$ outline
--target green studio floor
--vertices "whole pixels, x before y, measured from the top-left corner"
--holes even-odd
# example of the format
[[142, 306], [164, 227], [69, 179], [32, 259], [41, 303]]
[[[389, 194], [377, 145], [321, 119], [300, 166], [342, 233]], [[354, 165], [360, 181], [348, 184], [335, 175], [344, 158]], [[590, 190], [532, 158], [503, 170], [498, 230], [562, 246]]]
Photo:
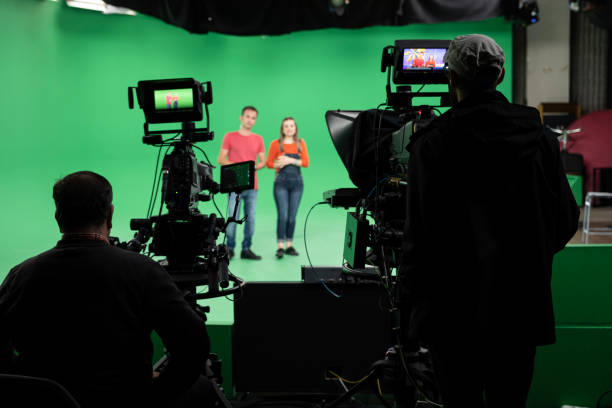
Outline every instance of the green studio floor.
[[[316, 201], [301, 203], [298, 213], [294, 241], [294, 245], [300, 256], [285, 256], [281, 259], [275, 258], [276, 244], [276, 213], [272, 211], [258, 211], [256, 221], [256, 228], [253, 240], [252, 251], [262, 256], [262, 260], [258, 261], [240, 259], [239, 251], [230, 264], [230, 271], [247, 282], [252, 281], [301, 281], [301, 265], [309, 265], [304, 243], [304, 223], [309, 210]], [[306, 228], [306, 242], [311, 263], [316, 266], [341, 266], [344, 241], [344, 231], [346, 220], [346, 210], [339, 208], [332, 208], [326, 204], [316, 206], [310, 214]], [[200, 305], [209, 305], [211, 309], [207, 319], [210, 324], [233, 324], [233, 308], [232, 301], [223, 297], [216, 299], [201, 301]], [[236, 248], [239, 250], [242, 239], [243, 226], [238, 227]], [[268, 199], [262, 195], [259, 199]], [[266, 207], [274, 209], [273, 205]]]
[[[609, 277], [612, 260], [612, 244], [594, 244], [590, 245], [572, 244], [555, 256], [553, 268], [553, 286], [557, 331], [557, 341], [555, 345], [538, 348], [535, 371], [528, 402], [528, 408], [557, 408], [564, 405], [594, 407], [597, 399], [604, 392], [612, 388], [612, 374], [610, 366], [610, 342], [612, 330], [610, 315], [612, 282]], [[307, 237], [314, 265], [338, 265], [342, 246], [344, 211], [322, 206], [312, 212], [317, 215], [307, 225]], [[232, 263], [232, 270], [247, 280], [291, 281], [300, 279], [300, 266], [307, 262], [305, 255], [295, 258], [276, 260], [273, 256], [273, 247], [265, 253], [263, 236], [254, 248], [264, 256], [264, 260], [257, 262], [238, 261]], [[232, 303], [226, 299], [217, 299], [208, 303], [212, 309], [209, 322], [213, 349], [224, 361], [223, 366], [224, 386], [226, 390], [232, 390], [232, 364], [231, 343]], [[324, 232], [316, 231], [317, 227], [327, 225]], [[303, 242], [298, 239], [296, 247], [301, 250]], [[258, 227], [257, 232], [261, 234], [262, 229]]]

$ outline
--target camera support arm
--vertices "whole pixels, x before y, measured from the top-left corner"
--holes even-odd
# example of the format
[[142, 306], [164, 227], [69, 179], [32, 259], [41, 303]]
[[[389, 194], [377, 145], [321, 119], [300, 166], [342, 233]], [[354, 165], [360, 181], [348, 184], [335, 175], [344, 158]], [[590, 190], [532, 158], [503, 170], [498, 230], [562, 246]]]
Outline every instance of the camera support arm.
[[176, 129], [170, 130], [159, 130], [153, 131], [149, 130], [149, 123], [145, 122], [144, 125], [144, 135], [142, 139], [144, 144], [152, 145], [163, 144], [162, 135], [167, 134], [183, 133], [183, 135], [187, 134], [185, 142], [189, 143], [192, 142], [208, 141], [214, 139], [214, 133], [207, 128], [186, 127], [184, 124], [181, 130]]
[[222, 230], [223, 233], [225, 233], [228, 225], [232, 222], [236, 223], [237, 224], [241, 224], [245, 222], [247, 218], [246, 214], [245, 217], [239, 220], [235, 217], [239, 216], [238, 211], [238, 209], [240, 201], [240, 194], [236, 193], [235, 205], [234, 206], [233, 213], [228, 217], [224, 226]]

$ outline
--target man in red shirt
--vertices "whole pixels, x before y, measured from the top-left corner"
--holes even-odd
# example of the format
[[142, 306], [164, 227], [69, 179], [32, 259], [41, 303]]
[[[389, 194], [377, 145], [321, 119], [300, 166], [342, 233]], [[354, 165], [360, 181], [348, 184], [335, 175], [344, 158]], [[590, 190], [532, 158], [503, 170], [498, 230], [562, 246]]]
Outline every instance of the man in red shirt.
[[[262, 136], [251, 132], [251, 128], [255, 125], [258, 113], [256, 108], [252, 106], [245, 106], [240, 117], [241, 125], [239, 131], [225, 133], [218, 159], [219, 165], [226, 165], [239, 162], [252, 160], [256, 162], [255, 169], [259, 170], [265, 166], [265, 148]], [[258, 181], [256, 172], [254, 189], [242, 191], [236, 218], [240, 218], [240, 208], [244, 201], [244, 214], [246, 218], [241, 254], [241, 258], [246, 259], [260, 260], [261, 256], [255, 254], [250, 248], [254, 231]], [[230, 223], [227, 228], [226, 235], [230, 258], [234, 255], [236, 223]], [[228, 203], [228, 213], [233, 215], [236, 197], [236, 193], [230, 193]]]
[[419, 50], [416, 50], [416, 55], [413, 60], [412, 67], [415, 68], [422, 68], [425, 66], [424, 53], [424, 49], [423, 51]]

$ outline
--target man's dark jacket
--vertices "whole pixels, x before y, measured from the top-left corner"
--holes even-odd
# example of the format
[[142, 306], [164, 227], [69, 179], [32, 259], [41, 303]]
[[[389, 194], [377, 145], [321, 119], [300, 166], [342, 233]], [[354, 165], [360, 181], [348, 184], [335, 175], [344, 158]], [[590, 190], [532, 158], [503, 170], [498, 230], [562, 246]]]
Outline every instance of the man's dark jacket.
[[[170, 400], [186, 389], [198, 378], [209, 352], [209, 340], [204, 322], [187, 303], [165, 270], [150, 258], [111, 246], [100, 240], [62, 240], [55, 247], [22, 263], [11, 270], [0, 290], [0, 349], [3, 353], [12, 348], [19, 354], [13, 366], [14, 373], [54, 379], [68, 389], [83, 407], [112, 406], [152, 406], [148, 401], [158, 403]], [[171, 355], [170, 364], [160, 377], [152, 382], [152, 329], [158, 333]], [[3, 354], [4, 366], [8, 360]]]
[[427, 341], [474, 335], [489, 341], [516, 341], [536, 345], [554, 343], [555, 337], [551, 286], [552, 256], [564, 247], [576, 231], [579, 212], [565, 176], [556, 139], [544, 131], [538, 111], [533, 108], [512, 104], [498, 91], [488, 91], [466, 98], [415, 135], [408, 147], [411, 154], [408, 173], [408, 209], [401, 271], [408, 301], [412, 307], [409, 331], [412, 336]]

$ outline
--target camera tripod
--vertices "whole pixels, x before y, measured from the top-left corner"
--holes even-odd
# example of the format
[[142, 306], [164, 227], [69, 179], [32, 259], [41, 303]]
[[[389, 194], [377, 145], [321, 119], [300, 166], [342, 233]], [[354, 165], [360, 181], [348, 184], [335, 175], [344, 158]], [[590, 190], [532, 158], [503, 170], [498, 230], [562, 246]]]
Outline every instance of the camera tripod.
[[[217, 354], [211, 353], [206, 360], [204, 369], [199, 378], [191, 388], [196, 388], [193, 394], [198, 394], [200, 399], [205, 399], [209, 406], [225, 408], [232, 408], [231, 404], [225, 395], [221, 385], [223, 381], [221, 370], [221, 360], [217, 358]], [[177, 281], [175, 274], [175, 282], [182, 292], [184, 297], [195, 312], [200, 316], [203, 321], [206, 321], [206, 313], [210, 313], [210, 306], [199, 306], [196, 299], [207, 297], [214, 297], [219, 294], [216, 292], [202, 296], [196, 293], [197, 284], [193, 281], [189, 282], [182, 281]], [[153, 368], [154, 372], [162, 372], [171, 357], [166, 351], [163, 356], [154, 364]], [[238, 280], [232, 276], [232, 281]], [[201, 280], [197, 281], [201, 284]]]
[[[324, 408], [336, 408], [359, 392], [368, 389], [372, 390], [380, 402], [387, 408], [391, 408], [391, 404], [384, 398], [382, 384], [394, 396], [395, 402], [394, 408], [411, 408], [440, 407], [433, 401], [441, 399], [439, 393], [428, 350], [421, 347], [415, 342], [404, 337], [402, 328], [408, 327], [409, 306], [401, 301], [402, 297], [400, 294], [401, 288], [397, 277], [388, 276], [386, 282], [392, 283], [387, 292], [391, 299], [389, 310], [392, 316], [391, 337], [395, 342], [393, 346], [387, 349], [384, 358], [376, 361], [369, 368], [366, 375], [349, 389], [330, 403], [324, 404]], [[380, 246], [378, 260], [384, 259], [384, 248]], [[342, 380], [340, 376], [336, 375], [337, 379]]]
[[[232, 406], [226, 397], [221, 386], [223, 380], [221, 373], [221, 360], [218, 359], [216, 354], [211, 353], [206, 360], [204, 370], [200, 377], [192, 387], [197, 387], [196, 393], [206, 394], [206, 400], [214, 401], [213, 407], [231, 408]], [[153, 372], [162, 372], [168, 363], [170, 356], [166, 351], [163, 356], [153, 365]], [[211, 310], [208, 306], [204, 307], [199, 306], [195, 301], [189, 303], [196, 313], [202, 317], [205, 322], [206, 319], [205, 314]]]
[[[396, 406], [402, 408], [433, 407], [438, 405], [429, 401], [420, 401], [417, 397], [422, 391], [426, 382], [433, 382], [432, 374], [428, 372], [427, 367], [423, 360], [424, 354], [422, 350], [410, 353], [408, 357], [404, 356], [400, 346], [393, 346], [387, 350], [385, 358], [374, 362], [370, 367], [367, 375], [360, 380], [343, 394], [328, 404], [324, 404], [324, 408], [336, 408], [361, 391], [365, 391], [369, 385], [381, 403], [387, 408], [392, 408], [391, 404], [384, 398], [381, 383], [390, 385], [395, 398]], [[409, 364], [417, 367], [422, 377], [417, 379], [411, 374], [407, 372]]]
[[[206, 361], [205, 370], [200, 379], [191, 387], [206, 388], [202, 390], [198, 390], [198, 392], [207, 394], [207, 398], [206, 399], [211, 401], [213, 407], [232, 408], [232, 405], [226, 397], [220, 384], [222, 383], [221, 370], [221, 362], [214, 353], [210, 353]], [[154, 364], [153, 369], [156, 373], [162, 371], [167, 364], [170, 356], [166, 353]]]
[[352, 398], [357, 393], [364, 390], [366, 386], [370, 386], [381, 403], [387, 408], [392, 408], [390, 404], [385, 399], [382, 394], [380, 387], [380, 380], [385, 376], [385, 370], [393, 370], [396, 368], [394, 364], [388, 360], [384, 359], [375, 362], [370, 368], [369, 373], [356, 384], [349, 389], [344, 393], [327, 405], [324, 405], [324, 408], [334, 408], [339, 406], [344, 402]]

